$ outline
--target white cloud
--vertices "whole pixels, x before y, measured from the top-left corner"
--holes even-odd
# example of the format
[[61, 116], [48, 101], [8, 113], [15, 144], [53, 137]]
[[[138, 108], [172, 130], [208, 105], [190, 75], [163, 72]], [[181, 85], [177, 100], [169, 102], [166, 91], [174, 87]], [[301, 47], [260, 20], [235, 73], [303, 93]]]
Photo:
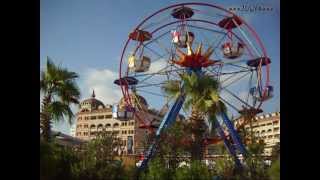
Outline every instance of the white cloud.
[[84, 74], [82, 92], [86, 92], [88, 93], [83, 93], [83, 95], [87, 95], [82, 97], [87, 98], [92, 94], [92, 90], [96, 91], [95, 92], [96, 98], [100, 100], [105, 104], [111, 104], [119, 102], [120, 98], [122, 97], [122, 93], [121, 92], [120, 87], [119, 87], [113, 83], [115, 79], [118, 79], [118, 73], [110, 70], [108, 69], [88, 69]]

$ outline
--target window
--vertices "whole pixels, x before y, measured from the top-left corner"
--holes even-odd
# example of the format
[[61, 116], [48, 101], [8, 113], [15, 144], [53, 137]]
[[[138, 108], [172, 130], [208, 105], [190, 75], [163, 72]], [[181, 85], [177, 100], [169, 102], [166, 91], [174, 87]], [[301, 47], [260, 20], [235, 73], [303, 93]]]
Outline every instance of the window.
[[87, 116], [86, 115], [85, 120], [89, 120], [89, 117]]
[[268, 138], [270, 139], [274, 136], [271, 135], [269, 135]]
[[279, 127], [275, 128], [274, 129], [275, 133], [277, 131], [279, 131]]
[[112, 115], [105, 115], [105, 118], [108, 119], [112, 118]]
[[278, 124], [280, 122], [277, 120], [272, 122], [274, 123], [272, 124]]
[[125, 131], [122, 131], [122, 134], [127, 134], [127, 133], [126, 129]]
[[98, 118], [95, 116], [91, 116], [91, 120], [94, 120]]
[[268, 129], [267, 133], [268, 132], [272, 132], [272, 129]]
[[104, 117], [105, 116], [102, 115], [98, 116], [98, 119], [103, 119]]
[[96, 132], [90, 132], [91, 137], [92, 136], [96, 134]]
[[120, 124], [116, 123], [112, 126], [115, 128], [119, 127], [119, 125]]
[[123, 123], [126, 125], [124, 126], [127, 126], [127, 122]]
[[272, 125], [272, 123], [268, 123], [267, 125], [270, 126], [268, 125]]
[[280, 138], [280, 134], [276, 134], [274, 137], [276, 138]]
[[95, 125], [91, 125], [90, 127], [90, 131], [92, 131], [97, 130], [95, 128], [97, 127]]
[[85, 126], [84, 124], [84, 128], [88, 128], [88, 127], [87, 123]]
[[111, 124], [106, 124], [105, 126], [106, 128], [110, 128], [111, 126]]
[[103, 125], [101, 124], [99, 124], [97, 128], [99, 130], [97, 131], [102, 131], [103, 129]]

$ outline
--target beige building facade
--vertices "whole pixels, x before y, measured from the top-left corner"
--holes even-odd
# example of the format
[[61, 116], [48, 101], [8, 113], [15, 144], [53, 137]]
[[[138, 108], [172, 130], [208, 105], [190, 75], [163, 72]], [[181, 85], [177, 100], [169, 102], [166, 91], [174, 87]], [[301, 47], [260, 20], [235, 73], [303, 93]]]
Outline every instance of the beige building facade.
[[[255, 136], [263, 140], [265, 144], [265, 155], [270, 156], [272, 152], [273, 147], [278, 143], [280, 143], [280, 112], [272, 112], [274, 113], [269, 113], [262, 115], [256, 116], [252, 124], [252, 129], [255, 134]], [[235, 121], [235, 126], [237, 126], [237, 123], [242, 123], [243, 119], [239, 119]], [[245, 127], [248, 132], [250, 131], [250, 125], [246, 123]]]
[[[125, 101], [122, 99], [120, 100], [119, 105], [105, 105], [99, 100], [95, 98], [94, 91], [91, 98], [85, 100], [80, 103], [80, 109], [76, 116], [77, 121], [76, 124], [76, 130], [75, 134], [77, 138], [88, 141], [95, 138], [98, 132], [103, 131], [107, 133], [114, 133], [121, 140], [122, 144], [120, 153], [127, 155], [128, 154], [139, 154], [144, 151], [143, 145], [144, 139], [147, 135], [148, 132], [147, 129], [141, 128], [141, 124], [134, 118], [132, 113], [130, 112], [121, 111], [121, 107], [118, 107]], [[158, 112], [154, 110], [148, 110], [149, 113], [146, 116], [153, 121], [153, 124], [158, 125], [162, 117]], [[147, 107], [146, 101], [143, 97], [139, 96], [140, 103]], [[114, 109], [120, 110], [115, 113]]]

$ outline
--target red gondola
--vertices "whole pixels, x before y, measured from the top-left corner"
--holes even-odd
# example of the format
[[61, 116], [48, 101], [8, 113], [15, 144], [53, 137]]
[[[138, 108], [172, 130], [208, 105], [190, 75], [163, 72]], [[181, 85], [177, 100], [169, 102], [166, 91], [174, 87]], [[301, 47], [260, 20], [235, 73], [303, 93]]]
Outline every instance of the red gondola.
[[227, 17], [221, 20], [218, 24], [220, 27], [228, 30], [235, 28], [241, 25], [242, 23], [242, 22], [239, 17], [235, 16], [231, 17]]
[[149, 32], [141, 30], [135, 30], [135, 31], [129, 34], [129, 38], [133, 40], [142, 42], [150, 40], [152, 37], [152, 36]]

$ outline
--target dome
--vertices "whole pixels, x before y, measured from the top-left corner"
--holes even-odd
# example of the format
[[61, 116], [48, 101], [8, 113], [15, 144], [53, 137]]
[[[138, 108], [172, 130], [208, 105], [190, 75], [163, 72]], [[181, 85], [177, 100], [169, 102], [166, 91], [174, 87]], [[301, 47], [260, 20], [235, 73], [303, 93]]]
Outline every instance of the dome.
[[80, 107], [81, 111], [86, 111], [90, 110], [89, 111], [98, 109], [105, 108], [104, 104], [99, 100], [95, 98], [95, 94], [93, 90], [93, 92], [91, 98], [83, 100], [80, 104]]
[[[134, 94], [130, 94], [131, 102], [134, 107], [135, 105], [136, 101], [138, 106], [142, 106], [143, 109], [147, 109], [148, 105], [148, 104], [144, 97], [141, 96], [136, 94], [132, 95]], [[121, 108], [125, 107], [126, 103], [125, 102], [125, 98], [123, 97], [120, 99], [119, 106]]]

